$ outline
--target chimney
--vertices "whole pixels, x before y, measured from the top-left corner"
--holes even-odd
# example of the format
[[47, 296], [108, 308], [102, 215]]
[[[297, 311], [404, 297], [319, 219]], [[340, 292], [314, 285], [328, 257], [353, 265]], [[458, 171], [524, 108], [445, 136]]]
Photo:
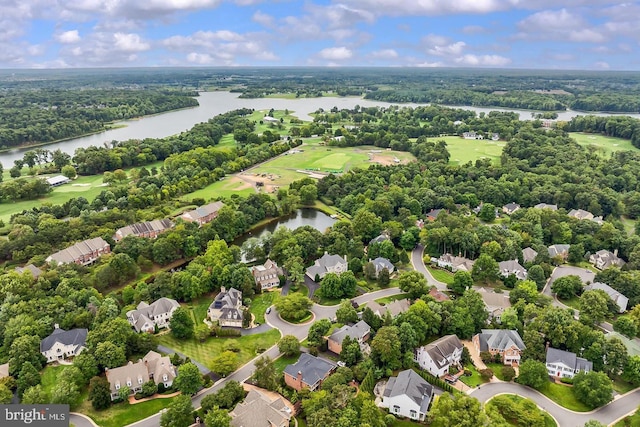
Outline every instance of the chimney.
[[296, 381], [297, 383], [299, 388], [302, 389], [302, 378], [303, 378], [301, 370], [300, 372], [299, 370], [297, 376]]
[[54, 329], [59, 329], [59, 324], [57, 323], [54, 324]]
[[221, 293], [225, 293], [226, 292], [226, 288], [225, 286], [221, 286]]
[[613, 254], [616, 258], [618, 255], [618, 249], [616, 249], [618, 248], [614, 249]]

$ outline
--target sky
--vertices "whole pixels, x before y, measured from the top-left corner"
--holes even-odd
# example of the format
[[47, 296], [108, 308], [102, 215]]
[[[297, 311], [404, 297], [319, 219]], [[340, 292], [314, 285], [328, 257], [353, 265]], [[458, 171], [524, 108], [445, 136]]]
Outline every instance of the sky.
[[640, 1], [619, 2], [606, 0], [223, 0], [0, 0], [0, 68], [144, 67], [151, 66], [371, 66], [524, 68], [605, 70], [640, 70]]

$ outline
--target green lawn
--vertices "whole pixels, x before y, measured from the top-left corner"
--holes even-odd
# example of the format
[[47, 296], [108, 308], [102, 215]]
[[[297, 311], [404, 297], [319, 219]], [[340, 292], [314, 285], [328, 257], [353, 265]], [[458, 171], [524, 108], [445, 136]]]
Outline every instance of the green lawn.
[[613, 426], [615, 427], [640, 427], [640, 411], [634, 414], [623, 419], [618, 422]]
[[487, 367], [491, 369], [496, 377], [502, 381], [506, 381], [503, 375], [502, 374], [502, 368], [507, 365], [505, 365], [501, 363], [486, 363]]
[[628, 235], [631, 236], [635, 234], [636, 221], [625, 216], [622, 216], [621, 219], [620, 219]]
[[275, 367], [275, 371], [280, 375], [282, 374], [287, 365], [292, 364], [293, 364], [298, 360], [299, 356], [292, 356], [288, 357], [282, 356], [277, 359], [273, 362]]
[[379, 298], [374, 301], [380, 304], [387, 304], [394, 301], [403, 299], [408, 298], [409, 294], [403, 293], [401, 294], [395, 295], [387, 297]]
[[482, 378], [480, 374], [473, 364], [469, 363], [470, 364], [465, 365], [465, 368], [470, 370], [473, 374], [469, 377], [465, 376], [460, 377], [459, 380], [465, 384], [470, 387], [476, 387], [486, 382]]
[[453, 273], [449, 272], [448, 271], [427, 266], [427, 268], [434, 278], [439, 281], [449, 285], [454, 283], [453, 282], [453, 277], [454, 277]]
[[619, 151], [638, 151], [638, 149], [631, 144], [630, 140], [619, 138], [610, 137], [598, 134], [578, 133], [570, 133], [569, 135], [579, 144], [588, 148], [593, 151], [602, 155], [608, 157], [613, 153]]
[[396, 419], [394, 423], [393, 422], [392, 427], [409, 427], [424, 426], [424, 424], [420, 423], [414, 422], [410, 420], [402, 419], [404, 420]]
[[232, 176], [230, 177], [225, 177], [223, 180], [217, 181], [199, 190], [184, 195], [181, 199], [189, 201], [195, 198], [202, 198], [206, 201], [220, 197], [228, 198], [235, 194], [242, 196], [247, 196], [255, 193], [255, 191], [251, 184], [245, 182], [238, 178]]
[[[529, 425], [522, 422], [518, 422], [518, 419], [510, 419], [506, 417], [512, 416], [516, 416], [520, 414], [503, 414], [498, 408], [498, 410], [509, 424], [515, 426], [525, 426]], [[553, 418], [546, 412], [540, 409], [537, 410], [542, 413], [544, 417], [545, 423], [545, 427], [557, 427], [557, 424]], [[517, 404], [523, 401], [530, 401], [530, 400], [516, 395], [508, 394], [507, 397], [516, 404]], [[492, 401], [488, 401], [487, 406], [492, 405]]]
[[254, 297], [251, 303], [250, 308], [251, 313], [255, 316], [255, 321], [261, 324], [265, 323], [265, 311], [269, 306], [273, 305], [279, 294], [276, 290], [271, 292], [265, 292]]
[[564, 299], [558, 298], [559, 301], [568, 306], [577, 310], [579, 310], [580, 309], [579, 304], [580, 299], [576, 296], [573, 297], [569, 299]]
[[267, 349], [274, 345], [280, 338], [280, 334], [278, 330], [273, 329], [264, 333], [234, 338], [208, 338], [203, 344], [195, 339], [179, 340], [174, 337], [169, 333], [158, 337], [158, 343], [184, 354], [192, 359], [201, 363], [211, 369], [214, 368], [212, 361], [223, 351], [223, 347], [225, 343], [231, 340], [235, 341], [241, 350], [238, 354], [238, 367], [246, 363], [258, 355], [256, 351], [258, 348]]
[[213, 294], [208, 294], [186, 304], [186, 308], [188, 308], [191, 312], [193, 320], [196, 326], [200, 325], [207, 315], [208, 308], [213, 300], [214, 297]]
[[165, 398], [163, 399], [156, 399], [132, 405], [127, 402], [114, 405], [107, 409], [102, 411], [97, 411], [93, 409], [89, 401], [84, 402], [77, 411], [91, 417], [100, 427], [121, 427], [141, 420], [157, 413], [170, 404], [174, 398]]
[[624, 394], [634, 389], [635, 388], [632, 384], [625, 381], [620, 377], [619, 376], [613, 379], [613, 386], [614, 390], [620, 394]]
[[592, 410], [587, 405], [577, 400], [571, 387], [550, 382], [549, 382], [539, 391], [547, 397], [561, 406], [577, 412], [586, 412]]
[[429, 138], [429, 141], [436, 142], [442, 140], [446, 142], [448, 150], [450, 154], [450, 163], [458, 165], [484, 158], [491, 159], [494, 163], [499, 164], [503, 148], [506, 144], [506, 141], [479, 140], [466, 140], [458, 136], [448, 136], [444, 137]]

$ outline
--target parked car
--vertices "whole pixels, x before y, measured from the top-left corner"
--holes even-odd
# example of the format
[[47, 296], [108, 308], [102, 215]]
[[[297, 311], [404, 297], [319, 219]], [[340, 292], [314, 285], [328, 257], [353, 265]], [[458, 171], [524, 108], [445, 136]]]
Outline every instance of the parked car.
[[267, 315], [270, 314], [271, 310], [271, 307], [269, 307], [266, 309], [266, 313]]

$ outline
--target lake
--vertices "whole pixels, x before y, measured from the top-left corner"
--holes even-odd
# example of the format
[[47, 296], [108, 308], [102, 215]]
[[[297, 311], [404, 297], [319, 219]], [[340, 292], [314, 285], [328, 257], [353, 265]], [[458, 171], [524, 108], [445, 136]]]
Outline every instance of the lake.
[[304, 226], [310, 226], [323, 233], [328, 228], [332, 226], [337, 220], [316, 209], [306, 208], [302, 208], [295, 211], [293, 214], [275, 219], [268, 223], [252, 230], [252, 231], [241, 236], [234, 241], [233, 244], [241, 247], [244, 242], [253, 237], [259, 238], [263, 236], [267, 233], [273, 233], [278, 227], [285, 227], [292, 230]]
[[[366, 100], [358, 97], [331, 97], [286, 99], [270, 98], [244, 99], [238, 98], [239, 93], [218, 91], [214, 92], [204, 92], [197, 98], [200, 106], [117, 123], [126, 126], [92, 135], [44, 145], [40, 147], [52, 151], [59, 149], [71, 155], [80, 147], [99, 146], [114, 140], [121, 141], [130, 139], [161, 138], [177, 134], [192, 128], [195, 124], [203, 122], [219, 114], [241, 108], [288, 110], [301, 119], [307, 121], [313, 120], [309, 114], [319, 109], [329, 110], [335, 106], [339, 109], [352, 108], [358, 105], [365, 107], [389, 107], [393, 103]], [[34, 148], [17, 148], [0, 154], [0, 161], [6, 169], [10, 168], [15, 160], [21, 159], [25, 152]], [[477, 113], [495, 111], [511, 111], [520, 114], [520, 120], [530, 120], [532, 111], [512, 109], [459, 106], [453, 108], [463, 108]], [[588, 114], [569, 110], [559, 113], [559, 120], [569, 120], [575, 116]], [[398, 105], [412, 107], [428, 105], [408, 103]], [[628, 114], [633, 117], [640, 118], [640, 114]], [[600, 116], [607, 116], [612, 114], [594, 113]]]

